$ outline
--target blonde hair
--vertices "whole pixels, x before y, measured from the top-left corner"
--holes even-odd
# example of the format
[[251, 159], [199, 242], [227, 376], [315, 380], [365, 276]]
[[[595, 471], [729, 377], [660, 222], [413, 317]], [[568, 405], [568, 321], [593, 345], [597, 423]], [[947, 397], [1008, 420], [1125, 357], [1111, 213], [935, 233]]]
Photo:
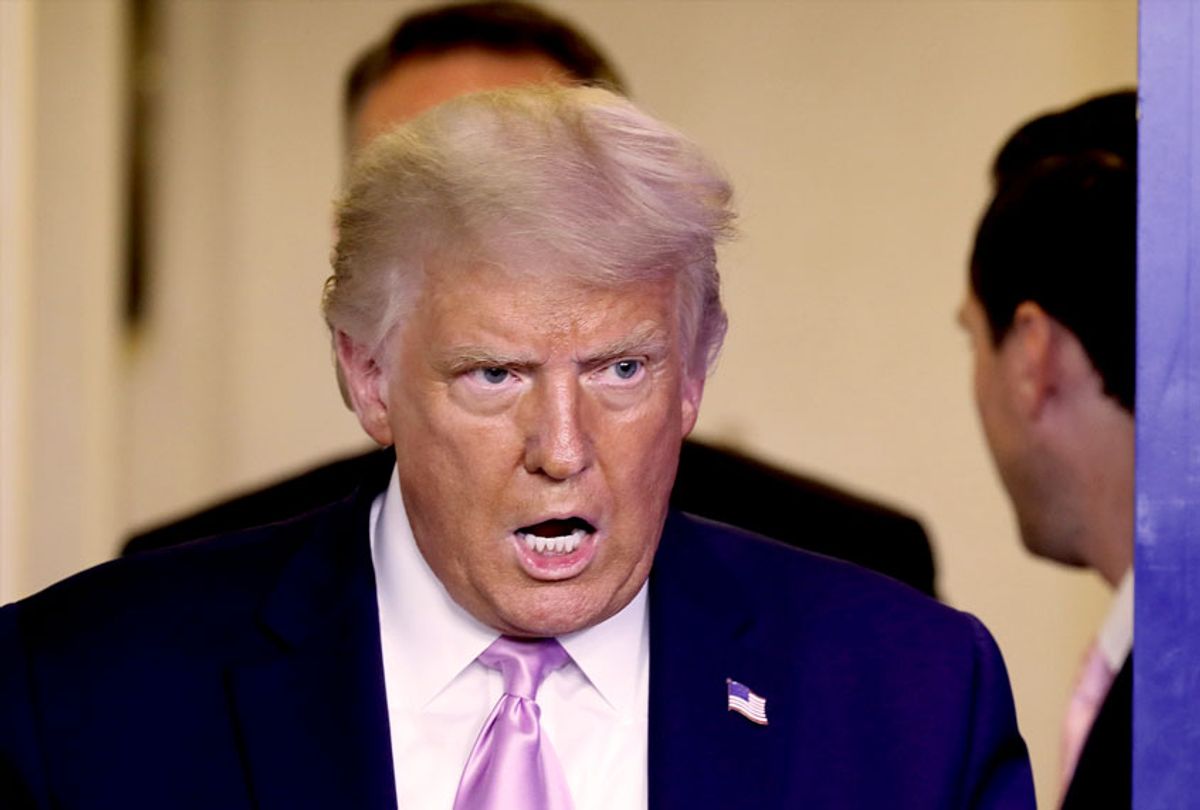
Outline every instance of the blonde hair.
[[686, 362], [692, 374], [706, 374], [714, 362], [728, 326], [720, 295], [715, 246], [734, 233], [730, 185], [692, 142], [617, 95], [602, 89], [545, 85], [467, 95], [438, 106], [372, 142], [357, 158], [337, 210], [337, 243], [332, 257], [333, 273], [324, 286], [323, 311], [329, 327], [378, 352], [420, 291], [419, 284], [436, 256], [439, 273], [461, 261], [491, 261], [513, 271], [534, 264], [521, 258], [552, 257], [555, 262], [537, 262], [590, 284], [613, 286], [642, 279], [674, 277], [679, 287]]

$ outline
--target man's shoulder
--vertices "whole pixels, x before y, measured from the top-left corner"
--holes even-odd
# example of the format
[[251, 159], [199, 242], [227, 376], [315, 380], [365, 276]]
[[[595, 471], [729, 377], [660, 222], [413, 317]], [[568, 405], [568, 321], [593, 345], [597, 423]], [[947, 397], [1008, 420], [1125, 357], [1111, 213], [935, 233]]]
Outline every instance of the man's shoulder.
[[803, 550], [728, 525], [684, 513], [672, 513], [656, 565], [660, 576], [675, 568], [690, 592], [718, 594], [723, 601], [735, 600], [757, 621], [780, 631], [784, 637], [835, 628], [840, 635], [839, 643], [850, 645], [860, 644], [875, 651], [898, 643], [907, 649], [940, 647], [949, 636], [974, 645], [981, 634], [990, 643], [987, 632], [975, 617], [944, 605], [904, 583], [846, 561]]
[[[0, 796], [36, 791], [51, 783], [65, 806], [81, 806], [91, 798], [107, 806], [224, 806], [243, 790], [246, 764], [262, 764], [264, 758], [244, 747], [265, 746], [267, 760], [293, 740], [327, 737], [338, 741], [333, 750], [367, 751], [345, 767], [369, 761], [375, 730], [363, 740], [347, 739], [346, 727], [373, 729], [382, 695], [371, 678], [378, 666], [378, 628], [367, 530], [370, 501], [354, 496], [296, 519], [111, 561], [0, 609], [0, 785]], [[330, 712], [313, 711], [328, 695], [372, 696], [359, 716], [342, 701]], [[316, 801], [327, 806], [341, 788]]]
[[935, 566], [931, 546], [923, 525], [914, 517], [894, 508], [725, 447], [689, 440], [684, 443], [671, 503], [674, 508], [744, 528], [795, 547], [846, 560], [889, 575], [928, 594], [935, 595]]
[[[671, 512], [663, 540], [676, 543], [680, 537], [686, 537], [692, 554], [686, 556], [695, 561], [695, 550], [702, 548], [705, 556], [720, 560], [719, 574], [741, 581], [763, 583], [777, 580], [799, 585], [810, 599], [817, 597], [880, 598], [900, 601], [923, 609], [946, 610], [945, 606], [910, 585], [846, 560], [803, 548], [735, 526], [705, 517], [683, 512]], [[768, 596], [765, 588], [752, 588], [748, 592]], [[797, 588], [791, 588], [786, 593], [795, 593]], [[854, 595], [845, 593], [849, 588]]]
[[288, 521], [238, 531], [107, 562], [70, 577], [3, 609], [6, 620], [18, 627], [23, 643], [44, 653], [74, 655], [105, 650], [109, 656], [124, 648], [130, 651], [238, 648], [238, 637], [253, 631], [256, 616], [289, 570], [302, 566], [331, 568], [329, 576], [337, 576], [347, 557], [363, 553], [356, 545], [366, 546], [365, 522], [360, 538], [353, 537], [355, 516], [362, 511], [362, 494], [356, 493]]
[[696, 747], [715, 749], [710, 760], [736, 758], [745, 762], [742, 772], [758, 767], [779, 774], [779, 790], [822, 806], [1032, 806], [1032, 786], [1003, 661], [993, 639], [978, 620], [879, 574], [687, 515], [671, 515], [651, 575], [650, 604], [652, 721], [673, 729], [702, 706], [712, 706], [723, 685], [736, 680], [763, 699], [773, 734], [757, 734], [741, 718], [706, 715], [687, 722], [698, 727], [684, 753], [666, 756], [668, 770], [701, 785], [695, 795], [706, 796], [705, 774], [695, 775]]
[[290, 519], [340, 500], [360, 487], [379, 489], [385, 484], [395, 461], [393, 448], [383, 448], [336, 458], [265, 486], [208, 506], [196, 512], [141, 531], [125, 543], [121, 554], [127, 555], [163, 548], [199, 539]]

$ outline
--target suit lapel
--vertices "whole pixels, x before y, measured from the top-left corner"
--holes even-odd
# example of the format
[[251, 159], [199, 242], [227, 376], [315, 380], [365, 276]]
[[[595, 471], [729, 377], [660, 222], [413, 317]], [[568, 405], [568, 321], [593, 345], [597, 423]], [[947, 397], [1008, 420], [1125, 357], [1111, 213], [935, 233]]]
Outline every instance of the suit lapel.
[[263, 628], [276, 644], [276, 655], [234, 669], [229, 675], [232, 701], [250, 787], [258, 807], [268, 810], [305, 806], [375, 808], [396, 807], [374, 583], [367, 533], [370, 499], [361, 495], [325, 512], [317, 521], [305, 521], [307, 537], [285, 568], [262, 611]]
[[743, 592], [739, 572], [728, 567], [737, 560], [717, 560], [704, 541], [705, 526], [673, 514], [667, 523], [650, 580], [650, 621], [651, 657], [649, 724], [649, 806], [658, 810], [666, 808], [779, 806], [786, 771], [787, 731], [783, 725], [758, 725], [727, 708], [727, 679], [733, 678], [767, 700], [768, 721], [774, 708], [790, 698], [772, 667]]

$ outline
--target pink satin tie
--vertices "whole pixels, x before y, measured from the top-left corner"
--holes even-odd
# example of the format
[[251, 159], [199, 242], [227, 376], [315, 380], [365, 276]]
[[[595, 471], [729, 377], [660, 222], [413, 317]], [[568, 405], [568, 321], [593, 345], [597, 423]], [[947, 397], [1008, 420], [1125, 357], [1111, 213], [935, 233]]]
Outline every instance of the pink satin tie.
[[1064, 795], [1067, 787], [1070, 783], [1081, 752], [1096, 716], [1116, 675], [1108, 664], [1099, 646], [1094, 642], [1088, 650], [1074, 691], [1070, 701], [1064, 723], [1062, 751], [1062, 783]]
[[454, 803], [454, 810], [571, 810], [572, 802], [561, 767], [548, 740], [543, 738], [539, 720], [540, 710], [535, 700], [538, 690], [546, 675], [566, 664], [570, 657], [555, 639], [525, 640], [501, 636], [477, 658], [484, 665], [502, 672], [504, 693], [485, 722], [462, 774]]

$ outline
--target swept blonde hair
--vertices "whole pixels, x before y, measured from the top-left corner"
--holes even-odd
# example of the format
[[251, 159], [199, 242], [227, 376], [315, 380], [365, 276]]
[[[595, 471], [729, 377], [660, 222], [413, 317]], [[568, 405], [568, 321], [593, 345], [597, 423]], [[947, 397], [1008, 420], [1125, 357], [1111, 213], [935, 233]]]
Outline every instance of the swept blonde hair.
[[[324, 286], [323, 311], [329, 327], [378, 352], [413, 302], [433, 258], [441, 273], [461, 261], [490, 261], [511, 270], [552, 267], [583, 282], [609, 286], [645, 279], [675, 277], [681, 294], [684, 345], [689, 373], [704, 375], [711, 369], [726, 333], [727, 319], [721, 303], [715, 245], [734, 234], [731, 187], [713, 163], [690, 141], [621, 97], [603, 89], [546, 85], [484, 92], [454, 99], [377, 138], [358, 156], [337, 209], [337, 243], [332, 257], [333, 273]], [[554, 262], [523, 262], [522, 257], [552, 257]]]

